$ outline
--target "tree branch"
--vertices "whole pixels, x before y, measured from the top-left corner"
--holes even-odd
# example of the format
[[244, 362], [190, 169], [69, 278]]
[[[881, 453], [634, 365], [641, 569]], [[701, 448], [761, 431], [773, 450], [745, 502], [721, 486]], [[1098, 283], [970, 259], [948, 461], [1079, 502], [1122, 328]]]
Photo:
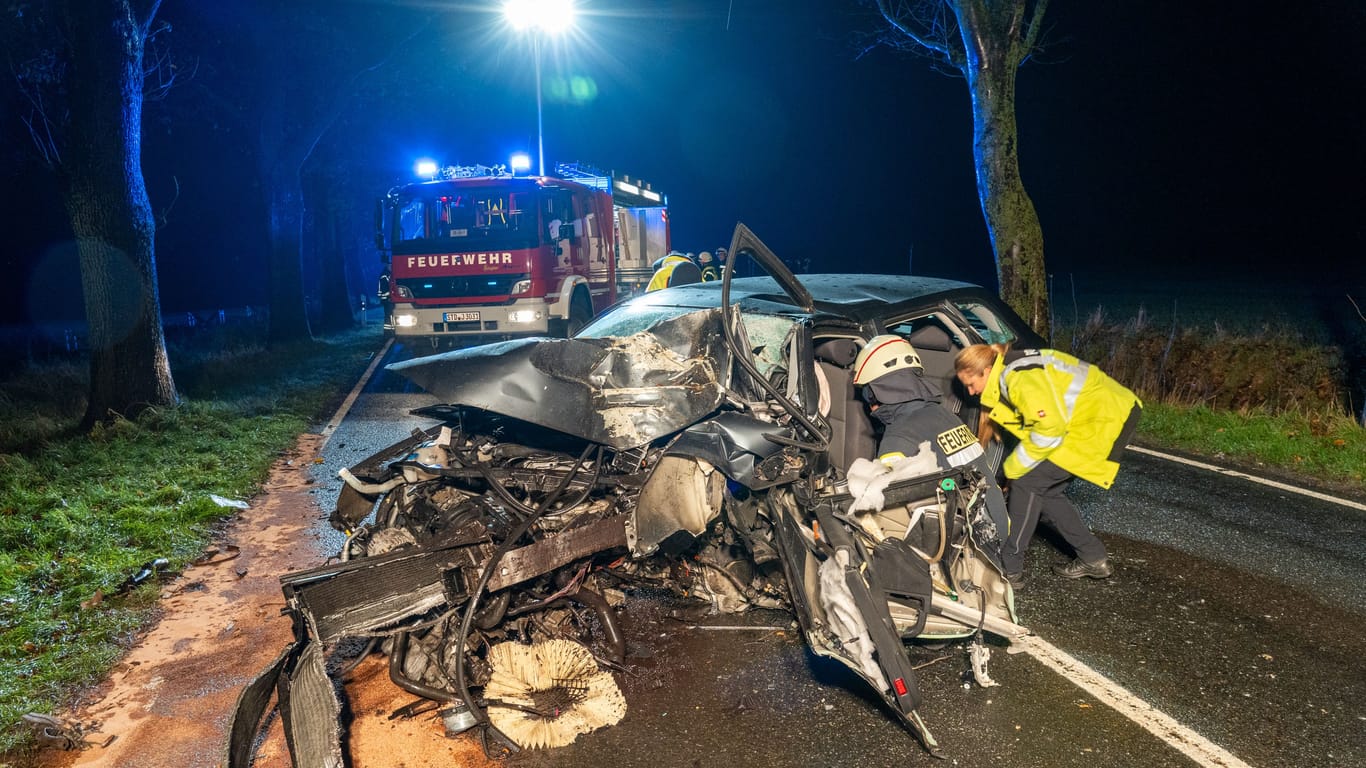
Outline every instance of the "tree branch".
[[1041, 32], [1046, 11], [1050, 0], [1037, 0], [1029, 17], [1022, 40], [1024, 45], [1023, 56], [1028, 57], [1035, 49]]
[[[876, 0], [878, 9], [884, 18], [895, 30], [909, 39], [915, 45], [952, 61], [954, 60], [954, 53], [947, 43], [947, 37], [934, 21], [927, 22], [917, 16], [913, 9], [906, 8], [906, 2], [897, 2], [895, 11], [888, 0]], [[919, 21], [929, 27], [928, 32], [922, 33], [903, 21], [903, 17], [909, 19], [913, 22]]]

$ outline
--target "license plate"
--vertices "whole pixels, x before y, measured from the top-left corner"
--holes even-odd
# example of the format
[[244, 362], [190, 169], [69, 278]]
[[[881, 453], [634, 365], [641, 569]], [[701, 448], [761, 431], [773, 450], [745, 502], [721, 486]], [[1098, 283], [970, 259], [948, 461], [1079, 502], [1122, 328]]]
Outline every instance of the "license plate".
[[468, 311], [466, 312], [446, 312], [443, 314], [444, 322], [455, 322], [480, 321], [480, 313], [476, 311]]

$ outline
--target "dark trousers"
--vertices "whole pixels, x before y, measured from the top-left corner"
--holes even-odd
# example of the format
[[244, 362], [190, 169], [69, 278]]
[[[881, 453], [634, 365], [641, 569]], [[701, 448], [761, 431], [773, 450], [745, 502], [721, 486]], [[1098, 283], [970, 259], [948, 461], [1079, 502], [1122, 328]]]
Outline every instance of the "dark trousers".
[[1037, 525], [1041, 520], [1055, 529], [1076, 552], [1077, 557], [1086, 562], [1095, 562], [1107, 557], [1105, 546], [1090, 530], [1064, 492], [1073, 476], [1050, 461], [1044, 461], [1022, 476], [1010, 482], [1007, 509], [1010, 529], [1001, 556], [1007, 573], [1022, 573], [1025, 555]]

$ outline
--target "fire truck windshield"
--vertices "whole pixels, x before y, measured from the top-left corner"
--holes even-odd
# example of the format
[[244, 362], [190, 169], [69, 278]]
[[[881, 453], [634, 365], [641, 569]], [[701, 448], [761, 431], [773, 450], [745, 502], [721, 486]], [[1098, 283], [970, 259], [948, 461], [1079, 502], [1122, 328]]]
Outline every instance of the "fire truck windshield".
[[393, 244], [395, 252], [459, 251], [471, 249], [503, 248], [507, 249], [532, 247], [537, 243], [536, 210], [531, 191], [515, 191], [502, 187], [461, 186], [456, 188], [422, 190], [423, 194], [404, 200], [395, 211]]

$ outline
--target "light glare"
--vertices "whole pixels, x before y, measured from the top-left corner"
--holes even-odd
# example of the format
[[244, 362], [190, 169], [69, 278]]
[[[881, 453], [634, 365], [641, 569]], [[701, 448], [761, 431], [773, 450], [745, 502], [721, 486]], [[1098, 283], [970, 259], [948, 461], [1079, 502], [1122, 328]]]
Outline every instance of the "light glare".
[[503, 6], [504, 16], [510, 25], [519, 31], [534, 28], [551, 35], [563, 33], [573, 26], [575, 13], [572, 0], [507, 0]]

